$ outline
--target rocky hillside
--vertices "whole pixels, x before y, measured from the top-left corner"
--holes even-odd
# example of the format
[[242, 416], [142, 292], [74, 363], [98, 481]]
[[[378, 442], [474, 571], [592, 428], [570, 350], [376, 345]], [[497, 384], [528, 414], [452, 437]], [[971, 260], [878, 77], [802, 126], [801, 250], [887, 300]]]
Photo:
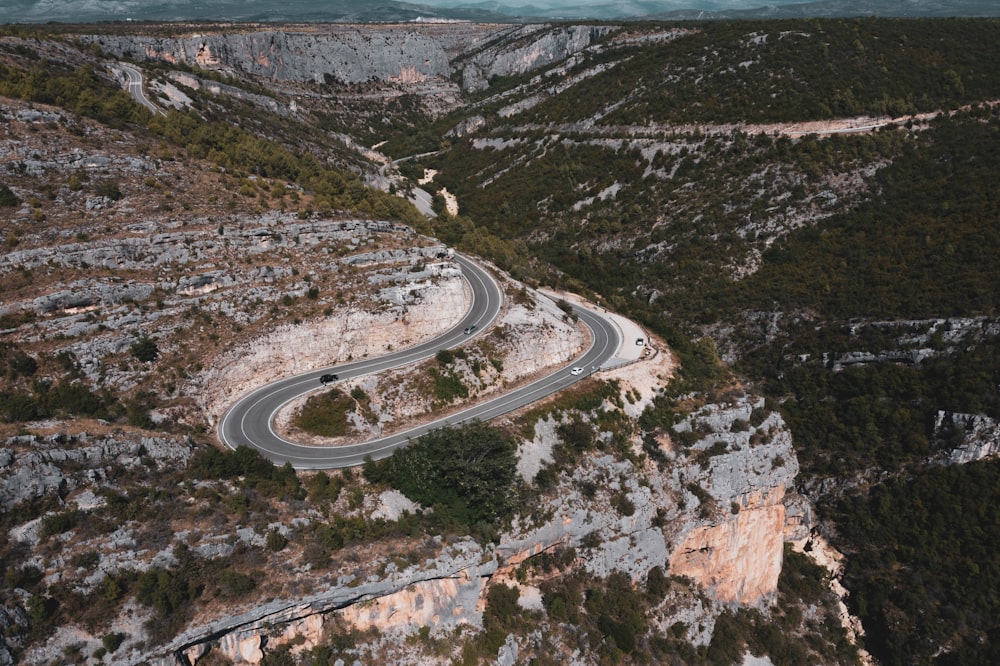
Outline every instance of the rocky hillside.
[[[464, 313], [467, 297], [457, 272], [437, 259], [443, 248], [400, 224], [283, 212], [284, 198], [247, 196], [255, 211], [224, 195], [230, 177], [206, 164], [132, 153], [124, 136], [69, 113], [7, 101], [5, 181], [18, 203], [6, 210], [13, 231], [0, 266], [12, 284], [4, 300], [8, 377], [2, 462], [6, 533], [4, 567], [13, 592], [5, 600], [5, 655], [30, 664], [57, 658], [172, 662], [212, 657], [250, 664], [293, 647], [297, 655], [325, 648], [331, 631], [360, 637], [346, 653], [381, 659], [430, 626], [421, 660], [447, 662], [454, 654], [437, 643], [454, 630], [467, 636], [455, 646], [474, 650], [490, 590], [516, 589], [530, 623], [504, 640], [503, 654], [525, 656], [596, 650], [567, 624], [556, 642], [537, 647], [550, 587], [562, 579], [661, 581], [648, 602], [655, 627], [629, 633], [641, 642], [679, 623], [693, 628], [673, 639], [705, 650], [714, 620], [731, 602], [762, 608], [777, 599], [784, 539], [807, 528], [797, 508], [787, 520], [786, 497], [798, 467], [778, 414], [755, 420], [764, 406], [741, 399], [676, 425], [676, 435], [695, 429], [705, 436], [678, 445], [666, 434], [646, 453], [632, 424], [674, 370], [669, 352], [658, 342], [653, 359], [606, 376], [596, 404], [587, 394], [522, 413], [508, 427], [523, 433], [518, 468], [539, 497], [489, 544], [456, 535], [414, 537], [406, 526], [426, 510], [389, 488], [348, 473], [306, 477], [243, 463], [235, 477], [210, 463], [210, 429], [228, 403], [248, 388], [290, 373], [417, 342], [447, 328]], [[572, 321], [549, 299], [510, 283], [507, 308], [496, 325], [448, 368], [478, 399], [570, 359], [584, 343]], [[390, 375], [357, 380], [381, 430], [442, 408], [420, 388], [437, 361]], [[64, 386], [96, 401], [92, 408], [42, 401]], [[298, 192], [285, 182], [249, 180], [255, 192]], [[691, 604], [699, 588], [716, 602]], [[551, 553], [559, 553], [558, 578], [552, 576]], [[671, 588], [665, 571], [681, 576]], [[181, 599], [161, 595], [186, 588]]]
[[[476, 651], [488, 591], [519, 585], [532, 618], [539, 614], [551, 574], [513, 575], [548, 552], [561, 551], [563, 575], [585, 576], [597, 585], [617, 571], [642, 585], [654, 568], [662, 578], [673, 552], [685, 559], [690, 539], [709, 539], [722, 555], [675, 594], [681, 600], [698, 588], [726, 587], [718, 599], [758, 605], [776, 598], [784, 527], [782, 498], [795, 473], [794, 454], [780, 436], [775, 440], [790, 468], [727, 458], [726, 472], [650, 463], [626, 419], [587, 445], [573, 474], [558, 460], [573, 428], [627, 403], [634, 419], [672, 373], [670, 354], [659, 344], [654, 359], [627, 370], [620, 381], [569, 408], [553, 404], [524, 414], [506, 427], [526, 433], [518, 463], [525, 488], [537, 488], [539, 502], [508, 522], [496, 543], [475, 541], [450, 529], [436, 535], [420, 516], [429, 511], [388, 487], [349, 473], [303, 477], [248, 460], [218, 464], [210, 433], [222, 410], [241, 393], [270, 379], [419, 342], [453, 325], [468, 305], [459, 271], [439, 259], [444, 247], [398, 223], [320, 212], [314, 192], [283, 178], [236, 174], [135, 129], [112, 128], [57, 107], [35, 106], [8, 99], [3, 103], [7, 245], [0, 268], [8, 278], [3, 303], [5, 358], [3, 492], [6, 519], [3, 564], [11, 592], [4, 599], [4, 659], [36, 664], [54, 659], [181, 662], [216, 659], [255, 663], [293, 648], [298, 655], [328, 649], [330, 632], [369, 637], [349, 649], [360, 655], [392, 655], [407, 637], [431, 626], [422, 660], [450, 660], [436, 643], [455, 630], [468, 635], [455, 648]], [[493, 394], [572, 358], [586, 341], [566, 312], [530, 289], [509, 282], [505, 312], [492, 329], [454, 358], [357, 381], [350, 391], [366, 396], [354, 439]], [[426, 389], [428, 378], [446, 375], [468, 390], [443, 403]], [[750, 550], [744, 521], [760, 510], [768, 514], [766, 544]], [[505, 654], [531, 654], [538, 628], [505, 638]], [[760, 570], [749, 580], [723, 581], [729, 560]], [[730, 537], [694, 536], [700, 526], [722, 520]], [[551, 650], [592, 650], [570, 633]], [[699, 612], [709, 623], [724, 606], [710, 605]], [[623, 557], [629, 543], [641, 544], [638, 558]], [[779, 455], [762, 443], [758, 455]], [[688, 576], [700, 568], [677, 564]]]
[[[162, 26], [8, 29], [0, 40], [0, 199], [4, 251], [0, 258], [0, 414], [2, 663], [745, 663], [856, 663], [869, 651], [885, 662], [991, 663], [995, 529], [997, 378], [996, 265], [997, 87], [993, 22], [809, 21], [611, 26], [449, 24], [357, 26]], [[323, 445], [359, 440], [490, 396], [568, 362], [588, 343], [568, 301], [580, 298], [616, 311], [633, 360], [583, 379], [572, 389], [494, 422], [443, 429], [364, 469], [308, 474], [275, 467], [249, 450], [222, 451], [213, 428], [231, 399], [270, 379], [418, 343], [459, 322], [469, 298], [447, 247], [488, 257], [507, 300], [495, 326], [423, 363], [323, 389], [277, 415], [285, 434]], [[141, 69], [156, 114], [126, 96], [123, 57]], [[427, 218], [406, 202], [426, 195]], [[314, 415], [337, 427], [319, 433]], [[812, 558], [833, 564], [837, 581]]]

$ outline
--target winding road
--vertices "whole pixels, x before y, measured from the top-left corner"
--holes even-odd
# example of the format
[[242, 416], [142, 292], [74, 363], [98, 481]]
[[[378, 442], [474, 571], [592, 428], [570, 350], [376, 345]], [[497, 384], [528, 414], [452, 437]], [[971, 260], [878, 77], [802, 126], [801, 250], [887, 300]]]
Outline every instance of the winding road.
[[323, 368], [268, 384], [243, 397], [228, 410], [221, 419], [218, 431], [220, 440], [230, 448], [246, 445], [254, 447], [275, 464], [291, 463], [295, 469], [325, 469], [358, 466], [369, 456], [379, 459], [389, 456], [396, 449], [431, 430], [472, 420], [488, 420], [536, 401], [558, 391], [587, 376], [614, 356], [621, 342], [618, 328], [609, 320], [594, 312], [578, 307], [573, 310], [592, 332], [592, 346], [572, 363], [584, 369], [584, 373], [572, 375], [568, 368], [562, 368], [536, 381], [491, 400], [417, 427], [361, 443], [332, 447], [307, 446], [284, 439], [272, 428], [275, 415], [287, 403], [317, 388], [320, 376], [327, 373], [336, 373], [342, 380], [405, 365], [431, 357], [439, 350], [455, 346], [470, 338], [463, 331], [473, 323], [481, 332], [498, 316], [502, 303], [501, 288], [484, 269], [466, 257], [456, 254], [455, 258], [472, 290], [472, 306], [460, 322], [442, 335], [419, 345], [374, 359]]
[[125, 75], [126, 79], [124, 84], [127, 91], [135, 100], [155, 114], [163, 114], [163, 112], [144, 95], [142, 74], [136, 67], [122, 63], [120, 63], [121, 68]]

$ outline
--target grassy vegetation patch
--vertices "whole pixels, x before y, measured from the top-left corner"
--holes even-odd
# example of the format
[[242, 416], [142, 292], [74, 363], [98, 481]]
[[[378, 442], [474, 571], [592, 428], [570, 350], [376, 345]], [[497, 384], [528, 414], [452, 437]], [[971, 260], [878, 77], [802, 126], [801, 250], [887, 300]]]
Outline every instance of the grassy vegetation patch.
[[429, 370], [433, 382], [435, 399], [448, 405], [458, 398], [466, 398], [470, 395], [468, 388], [456, 374], [451, 370], [440, 371], [434, 367]]
[[354, 398], [337, 388], [309, 397], [306, 403], [293, 419], [293, 424], [298, 428], [311, 434], [326, 437], [337, 437], [349, 434], [351, 427], [347, 415], [355, 411], [356, 404]]

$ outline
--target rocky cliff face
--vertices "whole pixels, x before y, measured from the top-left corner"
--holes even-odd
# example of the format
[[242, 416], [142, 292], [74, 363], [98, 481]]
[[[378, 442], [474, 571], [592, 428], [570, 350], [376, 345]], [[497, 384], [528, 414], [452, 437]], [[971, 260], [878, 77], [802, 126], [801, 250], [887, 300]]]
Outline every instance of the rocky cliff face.
[[[789, 520], [797, 496], [789, 488], [798, 468], [788, 435], [778, 413], [762, 413], [763, 403], [742, 397], [732, 403], [705, 407], [675, 426], [676, 442], [662, 439], [664, 458], [658, 463], [599, 452], [587, 456], [500, 538], [500, 544], [483, 546], [470, 539], [433, 539], [421, 547], [427, 556], [400, 558], [395, 547], [379, 548], [351, 567], [355, 573], [313, 571], [299, 563], [289, 570], [294, 580], [310, 581], [305, 591], [206, 613], [166, 645], [143, 647], [133, 619], [129, 643], [116, 658], [164, 664], [190, 664], [212, 652], [239, 664], [256, 664], [281, 645], [299, 653], [324, 644], [331, 630], [377, 630], [382, 651], [427, 625], [439, 637], [458, 627], [482, 627], [485, 593], [498, 582], [517, 586], [523, 607], [542, 611], [537, 581], [519, 578], [519, 567], [537, 556], [563, 549], [576, 553], [570, 566], [599, 580], [620, 571], [641, 586], [654, 567], [688, 579], [707, 599], [697, 605], [683, 588], [674, 588], [657, 612], [656, 623], [667, 628], [681, 622], [689, 628], [688, 640], [704, 643], [710, 638], [715, 616], [728, 604], [767, 605], [775, 596]], [[22, 488], [7, 503], [55, 492], [83, 511], [103, 498], [87, 491], [109, 477], [107, 470], [185, 465], [191, 448], [168, 437], [128, 444], [126, 438], [79, 436], [71, 442], [58, 438], [13, 438], [0, 453], [5, 489]], [[157, 541], [159, 552], [143, 549], [140, 525], [127, 524], [108, 540], [114, 547], [88, 545], [102, 555], [98, 573], [87, 579], [90, 589], [115, 570], [138, 571], [153, 565], [169, 566], [173, 562], [169, 542]], [[218, 543], [206, 524], [177, 535], [205, 558], [228, 555], [261, 543], [264, 528], [226, 527]], [[40, 519], [12, 530], [8, 538], [39, 547]], [[32, 650], [30, 660], [55, 658], [59, 642]], [[526, 638], [513, 637], [505, 655], [529, 649]], [[537, 431], [540, 438], [556, 438], [555, 429], [540, 422]], [[316, 517], [314, 509], [289, 521], [302, 525]], [[366, 505], [363, 511], [386, 516], [383, 506]], [[699, 439], [680, 437], [683, 432], [699, 432]], [[197, 511], [196, 492], [190, 510]], [[135, 553], [123, 560], [121, 551]]]
[[[590, 546], [585, 565], [592, 574], [605, 577], [614, 570], [626, 571], [635, 581], [644, 580], [652, 567], [668, 565], [671, 572], [692, 578], [718, 601], [751, 604], [764, 603], [775, 595], [781, 564], [787, 516], [785, 502], [799, 497], [789, 491], [799, 469], [789, 435], [778, 413], [772, 413], [761, 424], [732, 433], [732, 422], [747, 422], [756, 405], [746, 400], [736, 404], [710, 406], [686, 420], [681, 429], [695, 421], [708, 434], [685, 451], [672, 447], [667, 454], [668, 462], [662, 471], [646, 470], [641, 482], [628, 462], [615, 461], [609, 457], [590, 460], [574, 473], [574, 479], [551, 500], [552, 517], [540, 526], [514, 531], [503, 539], [498, 550], [508, 558], [524, 557], [561, 543], [579, 548], [589, 534], [601, 535], [600, 545]], [[612, 498], [624, 494], [635, 509], [625, 516], [611, 506]], [[578, 486], [590, 482], [606, 490], [595, 500], [586, 498]]]
[[750, 505], [732, 517], [717, 524], [700, 526], [689, 532], [670, 556], [670, 570], [677, 575], [690, 577], [702, 587], [711, 591], [713, 598], [724, 603], [756, 604], [775, 595], [782, 562], [783, 536], [786, 514], [782, 500], [784, 491], [777, 489], [771, 493], [752, 499]]
[[[250, 341], [227, 352], [221, 361], [191, 383], [189, 390], [198, 397], [205, 412], [214, 420], [241, 394], [266, 382], [312, 369], [344, 362], [351, 358], [380, 355], [392, 350], [403, 348], [442, 333], [457, 323], [470, 306], [469, 291], [458, 270], [430, 279], [409, 281], [401, 288], [386, 286], [387, 290], [405, 293], [405, 301], [393, 302], [393, 293], [384, 293], [381, 308], [343, 307], [320, 320], [278, 328], [267, 335]], [[401, 251], [402, 256], [409, 256], [411, 252]]]
[[[671, 571], [690, 577], [706, 588], [720, 601], [753, 604], [775, 596], [788, 516], [785, 505], [786, 492], [790, 490], [799, 468], [790, 437], [779, 414], [771, 413], [757, 425], [751, 425], [755, 410], [763, 410], [763, 402], [743, 402], [732, 405], [706, 407], [674, 427], [676, 431], [709, 433], [690, 446], [687, 466], [675, 470], [674, 480], [701, 504], [702, 513], [714, 516], [716, 520], [687, 530], [670, 558]], [[799, 498], [792, 492], [787, 499]]]
[[443, 545], [440, 556], [402, 570], [389, 566], [387, 576], [372, 576], [366, 581], [350, 579], [298, 600], [277, 600], [237, 616], [220, 618], [215, 622], [186, 632], [172, 641], [164, 655], [163, 649], [146, 655], [154, 663], [163, 666], [194, 663], [200, 657], [210, 652], [222, 655], [234, 664], [259, 664], [263, 659], [266, 650], [281, 645], [293, 644], [297, 653], [321, 644], [332, 627], [348, 625], [363, 629], [374, 627], [390, 633], [401, 628], [411, 629], [432, 624], [444, 631], [471, 621], [479, 625], [476, 609], [485, 582], [496, 570], [496, 561], [472, 540], [465, 539]]
[[584, 49], [614, 29], [610, 26], [574, 26], [554, 28], [545, 24], [512, 28], [504, 26], [436, 26], [423, 28], [412, 26], [328, 26], [321, 31], [299, 32], [272, 31], [201, 34], [178, 38], [100, 35], [82, 38], [100, 46], [106, 53], [136, 60], [158, 60], [253, 76], [273, 81], [354, 84], [372, 81], [405, 84], [422, 83], [429, 79], [448, 80], [454, 72], [461, 72], [462, 87], [468, 92], [487, 88], [490, 77], [518, 75], [550, 65]]
[[[401, 570], [391, 563], [382, 575], [370, 576], [361, 586], [354, 579], [330, 586], [326, 592], [276, 611], [273, 605], [246, 616], [189, 632], [172, 643], [177, 650], [193, 656], [214, 649], [236, 663], [259, 663], [266, 650], [291, 641], [301, 650], [318, 644], [325, 627], [349, 625], [361, 630], [376, 628], [384, 640], [398, 640], [427, 625], [438, 635], [458, 625], [481, 626], [485, 594], [491, 584], [516, 584], [524, 607], [537, 607], [538, 590], [529, 582], [517, 582], [518, 567], [535, 556], [561, 548], [574, 548], [579, 566], [599, 579], [619, 570], [641, 585], [654, 566], [688, 578], [716, 605], [694, 609], [679, 596], [670, 602], [675, 618], [659, 618], [666, 627], [682, 619], [691, 626], [691, 640], [707, 640], [712, 631], [700, 637], [696, 625], [711, 626], [717, 613], [728, 604], [765, 605], [775, 598], [789, 513], [786, 506], [802, 499], [789, 489], [799, 466], [780, 415], [772, 412], [754, 426], [747, 423], [763, 403], [743, 398], [727, 405], [711, 405], [690, 416], [679, 428], [695, 427], [706, 436], [683, 450], [666, 443], [668, 461], [658, 467], [649, 462], [638, 471], [632, 462], [607, 455], [588, 457], [531, 513], [544, 519], [523, 517], [491, 548], [466, 540], [446, 545], [434, 560]], [[793, 529], [794, 537], [801, 537], [805, 530]], [[726, 441], [725, 451], [715, 442]]]
[[959, 443], [954, 448], [936, 460], [945, 464], [965, 464], [1000, 454], [1000, 423], [990, 417], [983, 415], [938, 411], [935, 423], [935, 430], [939, 437], [947, 437]]
[[436, 41], [413, 30], [394, 29], [334, 28], [325, 33], [303, 33], [268, 31], [233, 34], [208, 34], [179, 38], [170, 38], [101, 36], [89, 38], [110, 54], [139, 60], [152, 59], [244, 74], [276, 81], [336, 82], [346, 84], [364, 83], [370, 80], [412, 82], [428, 77], [446, 78], [451, 72], [445, 51]]
[[469, 92], [488, 88], [490, 79], [497, 76], [512, 76], [521, 75], [551, 65], [585, 49], [615, 29], [611, 26], [593, 26], [579, 25], [556, 28], [545, 26], [532, 25], [518, 28], [500, 36], [495, 43], [486, 48], [459, 59], [458, 64], [462, 74], [462, 87]]

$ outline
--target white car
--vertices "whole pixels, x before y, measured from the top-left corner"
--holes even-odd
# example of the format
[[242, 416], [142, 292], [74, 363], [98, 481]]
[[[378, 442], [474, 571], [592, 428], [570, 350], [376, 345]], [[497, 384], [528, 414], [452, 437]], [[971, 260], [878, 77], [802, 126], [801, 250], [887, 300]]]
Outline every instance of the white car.
[[571, 374], [574, 375], [578, 375], [582, 374], [583, 370], [583, 368], [578, 366], [571, 368]]

